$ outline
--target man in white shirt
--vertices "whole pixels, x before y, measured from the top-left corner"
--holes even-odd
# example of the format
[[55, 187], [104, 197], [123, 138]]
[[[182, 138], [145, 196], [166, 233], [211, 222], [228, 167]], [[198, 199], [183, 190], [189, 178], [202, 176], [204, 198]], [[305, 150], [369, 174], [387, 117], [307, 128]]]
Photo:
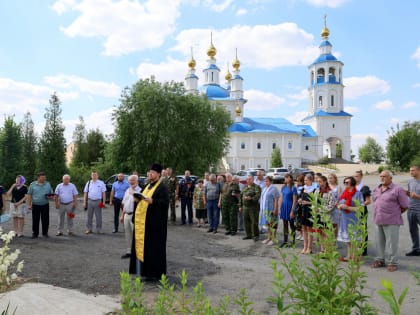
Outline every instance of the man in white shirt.
[[58, 211], [58, 230], [56, 236], [62, 236], [64, 227], [64, 217], [67, 216], [68, 235], [73, 235], [73, 223], [74, 211], [77, 206], [77, 202], [78, 192], [74, 184], [70, 183], [70, 176], [66, 173], [62, 178], [62, 183], [58, 184], [55, 190], [55, 207]]
[[102, 234], [102, 208], [104, 207], [106, 188], [104, 182], [98, 179], [98, 174], [95, 170], [91, 174], [91, 180], [86, 183], [84, 190], [84, 207], [88, 212], [87, 229], [85, 233], [90, 235], [92, 232], [93, 220], [93, 216], [95, 213], [96, 225], [96, 229], [98, 234]]

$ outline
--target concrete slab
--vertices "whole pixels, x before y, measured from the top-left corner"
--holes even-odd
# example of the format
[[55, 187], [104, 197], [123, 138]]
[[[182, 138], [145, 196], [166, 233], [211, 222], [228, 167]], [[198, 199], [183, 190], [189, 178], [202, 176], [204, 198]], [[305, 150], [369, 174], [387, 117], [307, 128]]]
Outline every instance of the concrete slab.
[[[9, 314], [22, 315], [57, 315], [66, 314], [90, 315], [111, 314], [120, 309], [119, 296], [114, 297], [103, 295], [87, 295], [75, 290], [66, 289], [45, 284], [37, 283], [26, 283], [15, 290], [4, 293], [0, 295], [0, 311], [5, 310], [9, 302]], [[12, 312], [16, 309], [16, 313]]]

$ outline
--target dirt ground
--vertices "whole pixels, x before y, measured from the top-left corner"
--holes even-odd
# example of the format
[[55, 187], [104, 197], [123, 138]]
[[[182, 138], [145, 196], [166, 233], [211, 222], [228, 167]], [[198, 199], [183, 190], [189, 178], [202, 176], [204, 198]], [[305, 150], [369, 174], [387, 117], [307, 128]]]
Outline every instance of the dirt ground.
[[[278, 249], [250, 240], [242, 240], [243, 231], [234, 236], [225, 236], [222, 228], [218, 234], [206, 233], [206, 229], [191, 226], [169, 225], [167, 251], [168, 275], [173, 282], [177, 282], [176, 277], [184, 268], [187, 272], [191, 286], [202, 280], [207, 296], [216, 301], [227, 294], [235, 297], [241, 288], [245, 288], [253, 303], [254, 310], [264, 314], [276, 314], [274, 305], [269, 304], [265, 299], [271, 295], [272, 279], [271, 261], [279, 259]], [[76, 289], [85, 293], [115, 296], [119, 295], [119, 272], [128, 270], [128, 260], [120, 258], [126, 247], [123, 231], [113, 235], [113, 210], [109, 206], [104, 209], [103, 234], [85, 235], [86, 212], [79, 210], [74, 218], [76, 236], [55, 236], [57, 225], [57, 213], [51, 204], [50, 213], [50, 238], [30, 239], [32, 216], [26, 216], [25, 237], [13, 240], [11, 248], [19, 248], [22, 252], [20, 256], [25, 262], [22, 276], [29, 280], [66, 288]], [[409, 289], [402, 314], [417, 314], [416, 301], [420, 295], [420, 287], [411, 273], [414, 270], [420, 271], [420, 257], [407, 257], [403, 254], [410, 250], [411, 244], [407, 224], [402, 227], [400, 234], [400, 269], [392, 274], [384, 270], [372, 270], [369, 265], [375, 255], [374, 226], [370, 223], [370, 234], [372, 242], [369, 246], [369, 255], [362, 269], [368, 274], [366, 293], [371, 296], [372, 303], [381, 309], [380, 314], [388, 314], [384, 303], [377, 294], [382, 278], [392, 280], [398, 294], [408, 285]], [[157, 284], [147, 283], [145, 287], [145, 295], [154, 295], [157, 291]], [[377, 176], [365, 176], [365, 182], [372, 187], [378, 180]], [[409, 174], [394, 177], [394, 181], [405, 185]], [[299, 258], [303, 265], [308, 265], [311, 257], [306, 256]], [[4, 231], [10, 230], [12, 226], [10, 222], [1, 225]], [[283, 249], [291, 253], [300, 251], [301, 246], [299, 242], [296, 249]], [[340, 251], [346, 250], [342, 245]]]

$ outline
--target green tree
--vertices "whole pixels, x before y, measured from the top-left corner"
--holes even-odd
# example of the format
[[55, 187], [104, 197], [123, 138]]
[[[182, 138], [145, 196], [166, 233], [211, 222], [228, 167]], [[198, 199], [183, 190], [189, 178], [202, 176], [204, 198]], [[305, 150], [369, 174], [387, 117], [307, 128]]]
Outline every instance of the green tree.
[[83, 165], [89, 165], [87, 154], [87, 132], [85, 123], [83, 117], [79, 115], [79, 123], [75, 127], [73, 134], [74, 150], [73, 156], [71, 162], [71, 166], [79, 167]]
[[367, 137], [366, 142], [365, 144], [360, 147], [358, 151], [359, 157], [360, 160], [365, 163], [380, 163], [383, 159], [385, 155], [383, 149], [379, 143], [377, 143], [375, 139], [371, 137]]
[[397, 125], [396, 129], [392, 128], [388, 132], [389, 136], [387, 140], [387, 155], [390, 166], [391, 165], [402, 170], [406, 170], [409, 169], [411, 162], [416, 159], [420, 158], [420, 121], [415, 121], [413, 122], [405, 122], [401, 128]]
[[22, 125], [23, 145], [23, 151], [22, 162], [23, 164], [22, 169], [22, 173], [26, 176], [28, 181], [35, 179], [38, 152], [37, 149], [38, 144], [37, 141], [37, 137], [34, 130], [34, 123], [31, 116], [30, 112], [27, 112], [24, 116]]
[[342, 158], [342, 145], [341, 143], [337, 143], [336, 146], [336, 158]]
[[7, 187], [14, 183], [15, 179], [17, 175], [22, 173], [22, 154], [23, 150], [22, 145], [22, 141], [21, 126], [15, 123], [14, 118], [10, 116], [5, 118], [4, 125], [0, 130], [0, 182], [6, 187]]
[[113, 114], [115, 133], [111, 146], [111, 155], [114, 166], [120, 171], [129, 171], [136, 169], [143, 173], [152, 162], [159, 162], [165, 165], [170, 165], [177, 171], [182, 171], [188, 168], [197, 173], [203, 172], [218, 161], [223, 155], [228, 142], [228, 128], [231, 123], [230, 116], [221, 106], [213, 105], [203, 96], [185, 94], [185, 90], [182, 84], [173, 82], [163, 84], [151, 79], [137, 81], [131, 88], [126, 88], [122, 94], [121, 103]]
[[277, 147], [273, 149], [271, 157], [271, 161], [270, 163], [271, 167], [278, 167], [283, 166], [282, 161], [281, 153], [279, 148]]
[[67, 172], [66, 161], [66, 142], [64, 136], [64, 132], [65, 128], [62, 121], [61, 115], [62, 111], [61, 106], [61, 102], [55, 92], [53, 93], [49, 101], [50, 106], [46, 110], [44, 117], [46, 120], [44, 129], [40, 141], [40, 150], [39, 169], [45, 172], [49, 181], [54, 186], [61, 181], [63, 174]]
[[90, 130], [87, 135], [86, 137], [87, 155], [87, 160], [90, 166], [93, 163], [98, 162], [102, 162], [104, 161], [105, 153], [105, 148], [107, 144], [107, 142], [104, 135], [99, 129], [94, 129], [96, 130]]

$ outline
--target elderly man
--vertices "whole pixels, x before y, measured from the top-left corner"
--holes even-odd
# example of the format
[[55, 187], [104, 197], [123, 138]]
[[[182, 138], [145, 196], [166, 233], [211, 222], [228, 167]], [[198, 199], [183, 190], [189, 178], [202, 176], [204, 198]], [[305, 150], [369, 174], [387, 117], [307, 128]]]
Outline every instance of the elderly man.
[[220, 195], [222, 187], [221, 184], [216, 181], [217, 178], [215, 174], [209, 174], [209, 181], [204, 187], [204, 202], [207, 208], [207, 216], [210, 226], [207, 232], [211, 232], [216, 233], [218, 228], [220, 215], [220, 209], [218, 205]]
[[256, 174], [255, 183], [257, 185], [261, 188], [261, 191], [265, 186], [265, 181], [263, 172], [260, 170], [258, 170]]
[[111, 189], [109, 205], [114, 207], [114, 229], [111, 233], [116, 233], [118, 232], [119, 224], [119, 219], [122, 201], [123, 198], [126, 190], [128, 189], [129, 185], [125, 180], [124, 175], [123, 173], [119, 173], [117, 176], [117, 180], [112, 184], [112, 189]]
[[120, 221], [124, 226], [126, 245], [127, 243], [126, 253], [120, 257], [123, 259], [130, 258], [131, 248], [133, 233], [133, 223], [132, 221], [133, 213], [137, 205], [134, 199], [133, 195], [136, 193], [140, 193], [141, 189], [138, 184], [138, 175], [132, 175], [128, 177], [129, 188], [125, 192], [122, 202], [122, 213], [120, 217]]
[[246, 234], [243, 240], [252, 239], [255, 241], [259, 241], [259, 230], [258, 223], [260, 204], [259, 206], [259, 201], [261, 194], [261, 187], [254, 183], [254, 178], [252, 175], [248, 175], [247, 180], [247, 184], [243, 189], [240, 196], [239, 211], [243, 213]]
[[86, 226], [87, 228], [85, 234], [91, 234], [93, 226], [93, 216], [95, 213], [96, 223], [96, 229], [98, 234], [102, 234], [102, 210], [106, 196], [106, 187], [103, 181], [98, 179], [98, 174], [95, 170], [91, 174], [91, 179], [86, 184], [84, 188], [84, 207], [88, 212], [88, 217]]
[[77, 202], [78, 192], [74, 184], [70, 182], [70, 176], [66, 173], [62, 178], [62, 183], [58, 184], [55, 190], [55, 207], [58, 211], [58, 228], [56, 236], [62, 236], [64, 227], [64, 217], [67, 216], [67, 220], [68, 236], [73, 235], [73, 222], [74, 212], [77, 206]]
[[[398, 257], [399, 233], [400, 225], [403, 225], [402, 214], [409, 206], [407, 195], [403, 188], [397, 185], [392, 182], [392, 173], [387, 170], [380, 173], [381, 184], [373, 190], [374, 222], [377, 226], [377, 256], [372, 266], [374, 268], [385, 267], [387, 264], [387, 270], [392, 272], [398, 269]], [[386, 251], [389, 251], [389, 258], [385, 259]]]
[[28, 209], [32, 209], [32, 215], [33, 219], [32, 230], [33, 233], [31, 238], [34, 239], [38, 237], [39, 233], [39, 224], [40, 218], [42, 225], [42, 235], [48, 239], [49, 219], [49, 199], [54, 196], [52, 188], [49, 182], [46, 181], [46, 176], [44, 172], [39, 172], [37, 177], [37, 181], [32, 182], [30, 185], [27, 196], [27, 201], [26, 201]]
[[408, 181], [408, 191], [406, 192], [409, 197], [409, 208], [407, 214], [408, 221], [409, 225], [409, 229], [412, 242], [412, 251], [406, 253], [406, 256], [420, 256], [420, 248], [419, 231], [418, 227], [420, 224], [420, 164], [410, 166], [410, 174], [413, 178]]

